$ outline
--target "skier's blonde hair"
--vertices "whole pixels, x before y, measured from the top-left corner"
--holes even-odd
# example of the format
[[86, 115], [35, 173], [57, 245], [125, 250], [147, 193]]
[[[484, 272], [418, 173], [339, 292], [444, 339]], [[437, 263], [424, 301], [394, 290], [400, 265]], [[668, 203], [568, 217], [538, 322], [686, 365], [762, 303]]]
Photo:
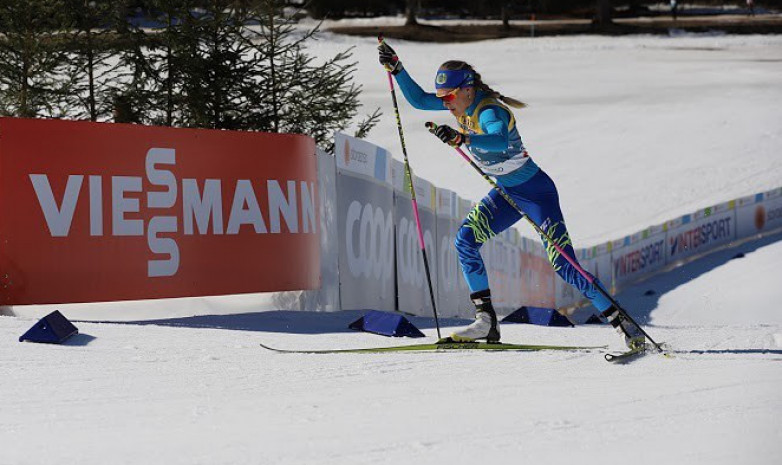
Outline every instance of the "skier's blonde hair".
[[510, 106], [517, 108], [525, 108], [527, 104], [514, 98], [508, 97], [496, 91], [483, 82], [480, 74], [469, 64], [463, 61], [452, 60], [444, 63], [440, 66], [440, 69], [445, 70], [468, 70], [474, 73], [475, 79], [475, 85], [476, 89], [486, 92], [492, 97], [500, 100]]

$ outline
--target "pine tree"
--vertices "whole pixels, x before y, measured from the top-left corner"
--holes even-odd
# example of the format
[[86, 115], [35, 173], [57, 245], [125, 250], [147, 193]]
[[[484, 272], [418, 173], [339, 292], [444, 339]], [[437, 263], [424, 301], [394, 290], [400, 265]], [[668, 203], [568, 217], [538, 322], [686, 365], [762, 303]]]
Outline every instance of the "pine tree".
[[62, 6], [60, 2], [55, 0], [1, 0], [0, 5], [0, 114], [8, 116], [29, 117], [59, 117], [65, 113], [65, 108], [61, 104], [63, 96], [68, 93], [68, 82], [62, 78], [66, 58], [62, 48], [62, 38], [58, 37], [56, 14]]
[[94, 121], [108, 118], [117, 103], [112, 87], [112, 82], [116, 75], [116, 65], [110, 61], [116, 54], [115, 44], [116, 38], [111, 27], [116, 16], [116, 2], [108, 0], [64, 0], [64, 9], [61, 14], [61, 35], [67, 38], [68, 68], [68, 75], [70, 83], [70, 91], [66, 99], [69, 117]]
[[257, 129], [247, 117], [256, 92], [254, 82], [257, 60], [253, 55], [253, 46], [245, 39], [245, 32], [252, 17], [250, 11], [240, 1], [222, 0], [201, 1], [201, 9], [182, 13], [182, 23], [179, 33], [176, 37], [172, 63], [178, 76], [179, 91], [182, 95], [181, 106], [183, 122], [187, 126], [242, 130]]
[[350, 48], [331, 57], [316, 57], [307, 53], [306, 43], [316, 40], [319, 29], [300, 30], [282, 0], [125, 0], [119, 3], [105, 0], [0, 0], [0, 113], [32, 117], [68, 117], [104, 121], [113, 110], [115, 121], [186, 127], [299, 133], [311, 135], [319, 145], [329, 150], [334, 131], [352, 127], [361, 138], [379, 121], [379, 109], [356, 123], [361, 87], [353, 81], [356, 68]]
[[116, 34], [117, 82], [113, 88], [114, 111], [115, 121], [169, 126], [182, 125], [179, 108], [180, 94], [175, 88], [177, 77], [174, 65], [174, 43], [180, 32], [182, 14], [189, 11], [185, 0], [124, 0], [117, 13]]
[[306, 42], [317, 39], [318, 27], [307, 30], [298, 29], [293, 18], [297, 13], [285, 13], [284, 2], [277, 0], [246, 1], [235, 0], [155, 0], [146, 3], [149, 10], [159, 12], [155, 19], [161, 29], [150, 31], [126, 23], [121, 33], [127, 46], [122, 55], [125, 87], [122, 94], [140, 110], [142, 121], [165, 125], [221, 129], [303, 133], [310, 135], [324, 148], [329, 149], [334, 131], [355, 127], [355, 134], [364, 137], [380, 118], [379, 109], [358, 123], [353, 123], [360, 105], [358, 99], [361, 88], [353, 82], [356, 65], [351, 59], [351, 49], [329, 58], [313, 57], [306, 52]]
[[[253, 123], [255, 129], [277, 132], [305, 133], [312, 136], [319, 145], [329, 150], [333, 149], [331, 141], [334, 131], [348, 129], [358, 112], [361, 87], [353, 82], [356, 64], [352, 59], [352, 49], [345, 50], [329, 58], [316, 58], [308, 54], [305, 45], [309, 41], [316, 40], [319, 33], [319, 26], [303, 31], [296, 28], [291, 14], [286, 14], [283, 9], [284, 2], [277, 0], [261, 0], [255, 8], [257, 26], [246, 30], [252, 33], [248, 38], [256, 51], [255, 76], [257, 85], [253, 100], [254, 107], [248, 117]], [[356, 124], [355, 135], [363, 137], [379, 122], [380, 111], [378, 109]]]

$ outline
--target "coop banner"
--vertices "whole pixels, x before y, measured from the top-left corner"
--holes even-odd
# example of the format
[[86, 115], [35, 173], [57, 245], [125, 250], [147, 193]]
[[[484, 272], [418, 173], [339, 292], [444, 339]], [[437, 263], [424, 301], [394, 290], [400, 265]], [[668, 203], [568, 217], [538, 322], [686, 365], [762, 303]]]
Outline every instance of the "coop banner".
[[[413, 209], [411, 200], [410, 183], [406, 181], [404, 166], [401, 162], [394, 160], [392, 164], [392, 172], [395, 195], [394, 215], [396, 227], [396, 259], [398, 295], [398, 309], [403, 312], [419, 315], [428, 316], [433, 314], [427, 276], [421, 250], [417, 222]], [[429, 266], [429, 275], [432, 281], [432, 288], [436, 295], [438, 286], [436, 268], [437, 249], [435, 240], [436, 234], [435, 202], [436, 196], [434, 186], [430, 183], [414, 176], [414, 185], [420, 222]]]
[[393, 191], [390, 174], [390, 154], [383, 149], [367, 142], [338, 133], [335, 139], [335, 154], [337, 165], [337, 219], [339, 243], [339, 275], [341, 307], [345, 310], [369, 309], [395, 311]]
[[459, 286], [459, 282], [462, 278], [454, 243], [459, 224], [457, 216], [459, 198], [454, 192], [444, 189], [437, 189], [436, 233], [437, 251], [437, 296], [438, 314], [442, 316], [462, 316], [459, 312], [462, 295]]
[[[470, 297], [471, 293], [460, 264], [459, 265], [458, 272], [457, 287], [459, 291], [459, 316], [470, 317], [474, 316], [475, 307]], [[468, 200], [458, 197], [457, 206], [456, 234], [470, 211], [474, 208], [474, 203]], [[458, 262], [458, 254], [457, 256], [457, 264]], [[455, 250], [455, 245], [452, 246]]]
[[0, 118], [0, 269], [3, 282], [0, 292], [1, 304], [63, 303], [212, 295], [314, 288], [319, 287], [319, 224], [317, 204], [317, 167], [314, 140], [305, 136], [151, 127], [115, 124]]

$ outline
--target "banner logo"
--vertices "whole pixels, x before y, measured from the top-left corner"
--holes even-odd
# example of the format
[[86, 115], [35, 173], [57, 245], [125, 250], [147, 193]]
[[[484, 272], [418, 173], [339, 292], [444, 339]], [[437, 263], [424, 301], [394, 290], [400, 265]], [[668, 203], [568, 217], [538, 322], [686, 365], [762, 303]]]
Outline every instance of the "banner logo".
[[345, 237], [347, 252], [348, 267], [352, 276], [356, 278], [361, 277], [379, 279], [386, 279], [391, 277], [393, 269], [393, 220], [391, 212], [386, 214], [380, 207], [375, 207], [371, 204], [362, 205], [359, 201], [352, 201], [348, 208], [346, 220]]
[[669, 238], [670, 252], [671, 257], [689, 252], [719, 241], [731, 238], [733, 234], [731, 222], [732, 218], [727, 217], [722, 219], [710, 222], [678, 234], [676, 236]]
[[766, 223], [771, 224], [776, 222], [782, 220], [782, 206], [768, 210], [766, 216]]
[[757, 230], [761, 230], [764, 228], [766, 221], [766, 214], [765, 209], [762, 205], [758, 205], [755, 211], [754, 219], [754, 223]]
[[[397, 265], [402, 282], [416, 287], [422, 289], [427, 283], [416, 223], [404, 216], [399, 220], [397, 237], [398, 257]], [[427, 256], [432, 257], [432, 252], [434, 245], [434, 240], [431, 230], [424, 228], [423, 233]]]
[[[186, 178], [179, 181], [172, 170], [176, 165], [176, 151], [170, 148], [153, 148], [148, 150], [145, 161], [145, 178], [138, 176], [107, 176], [74, 174], [68, 176], [64, 193], [58, 203], [47, 174], [30, 174], [29, 178], [51, 237], [69, 237], [75, 213], [83, 188], [88, 192], [89, 237], [111, 236], [115, 237], [146, 236], [148, 248], [153, 254], [166, 257], [148, 260], [147, 277], [163, 277], [176, 275], [180, 265], [180, 252], [176, 239], [170, 237], [181, 231], [186, 235], [238, 235], [243, 228], [258, 234], [317, 234], [314, 182], [269, 179], [261, 187], [249, 179], [239, 179], [232, 185], [224, 185], [221, 179], [201, 179], [202, 191], [198, 179]], [[268, 206], [268, 217], [263, 217], [257, 190], [262, 190]], [[143, 198], [148, 210], [157, 213], [146, 222], [141, 218]], [[107, 229], [103, 216], [105, 202], [110, 206], [111, 216]], [[222, 211], [224, 197], [232, 198], [231, 207], [227, 212]], [[145, 181], [155, 189], [147, 192], [142, 189]], [[181, 196], [181, 211], [173, 210]]]
[[646, 269], [662, 263], [664, 260], [664, 240], [660, 240], [647, 245], [639, 249], [623, 255], [614, 261], [614, 269], [617, 277], [623, 277]]

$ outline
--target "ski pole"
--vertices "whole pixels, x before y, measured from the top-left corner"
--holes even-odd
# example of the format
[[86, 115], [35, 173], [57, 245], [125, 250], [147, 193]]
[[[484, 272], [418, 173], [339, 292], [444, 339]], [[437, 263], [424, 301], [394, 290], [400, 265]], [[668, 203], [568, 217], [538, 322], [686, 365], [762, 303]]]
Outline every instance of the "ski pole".
[[[524, 212], [505, 190], [486, 174], [458, 145], [455, 149], [463, 159], [467, 161], [512, 207], [517, 210], [526, 221], [534, 228], [536, 232], [550, 244], [596, 289], [611, 302], [623, 316], [634, 324], [641, 332], [655, 347], [659, 352], [663, 352], [661, 346], [652, 339], [649, 335], [627, 312], [616, 300], [595, 281], [595, 278], [588, 273], [555, 241]], [[434, 122], [428, 122], [424, 124], [428, 130], [433, 133], [437, 126]]]
[[[393, 79], [391, 72], [387, 70], [387, 75], [396, 117], [397, 127], [401, 145], [404, 161], [405, 176], [411, 193], [412, 208], [417, 228], [419, 242], [426, 274], [438, 339], [441, 339], [439, 320], [436, 308], [435, 298], [431, 276], [425, 245], [424, 237], [419, 214], [415, 189], [413, 183], [413, 174], [410, 166], [406, 148], [400, 114], [397, 101]], [[384, 41], [383, 36], [379, 34], [378, 41], [381, 45]]]

